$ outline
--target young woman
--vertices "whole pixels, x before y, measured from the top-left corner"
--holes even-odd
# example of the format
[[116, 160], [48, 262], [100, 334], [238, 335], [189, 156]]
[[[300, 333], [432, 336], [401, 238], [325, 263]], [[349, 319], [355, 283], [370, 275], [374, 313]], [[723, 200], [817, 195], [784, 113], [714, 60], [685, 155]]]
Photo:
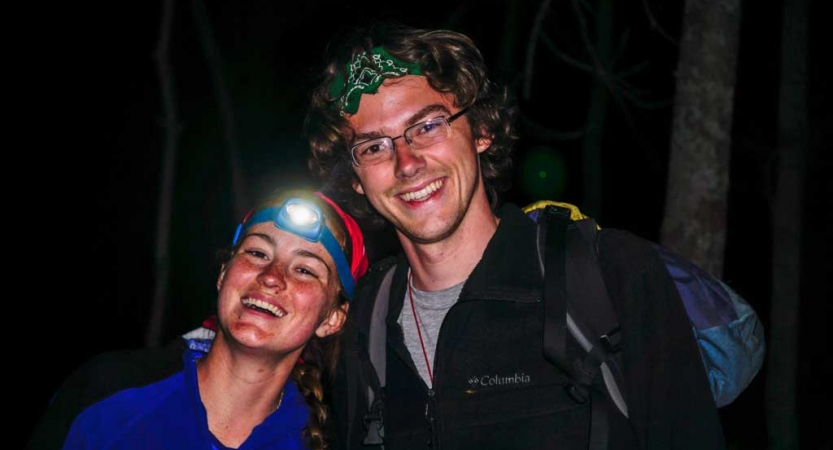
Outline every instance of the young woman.
[[322, 381], [337, 359], [337, 341], [334, 337], [344, 323], [355, 282], [367, 267], [362, 234], [355, 221], [323, 194], [300, 190], [276, 192], [251, 212], [238, 227], [230, 251], [217, 279], [217, 313], [212, 324], [187, 335], [169, 347], [103, 354], [84, 365], [63, 383], [30, 441], [29, 448], [100, 449], [266, 449], [327, 448], [323, 427], [328, 415], [323, 396]]

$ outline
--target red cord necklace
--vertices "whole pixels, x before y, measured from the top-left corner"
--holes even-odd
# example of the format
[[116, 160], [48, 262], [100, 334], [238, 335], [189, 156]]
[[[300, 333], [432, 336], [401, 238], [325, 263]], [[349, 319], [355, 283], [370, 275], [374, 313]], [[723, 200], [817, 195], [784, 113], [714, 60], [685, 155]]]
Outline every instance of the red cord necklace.
[[433, 378], [431, 368], [421, 333], [420, 327], [416, 311], [415, 310], [414, 301], [412, 291], [412, 273], [409, 269], [408, 280], [408, 290], [410, 301], [411, 307], [423, 354], [428, 371], [429, 379], [433, 386]]

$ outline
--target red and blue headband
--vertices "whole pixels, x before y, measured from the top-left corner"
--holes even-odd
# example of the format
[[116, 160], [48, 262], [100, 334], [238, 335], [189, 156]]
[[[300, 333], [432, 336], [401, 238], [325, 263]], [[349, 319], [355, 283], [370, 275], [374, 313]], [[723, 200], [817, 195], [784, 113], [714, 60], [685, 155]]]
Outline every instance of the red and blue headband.
[[303, 238], [311, 242], [320, 242], [331, 256], [334, 262], [345, 294], [348, 299], [352, 299], [355, 283], [367, 270], [368, 264], [362, 233], [356, 221], [350, 216], [344, 213], [338, 205], [326, 196], [317, 192], [316, 195], [329, 204], [340, 217], [346, 228], [351, 241], [352, 255], [352, 261], [348, 264], [343, 250], [326, 223], [326, 215], [314, 202], [295, 197], [286, 200], [279, 206], [265, 208], [247, 216], [237, 228], [231, 245], [235, 246], [245, 230], [256, 224], [266, 222], [273, 222], [277, 228]]

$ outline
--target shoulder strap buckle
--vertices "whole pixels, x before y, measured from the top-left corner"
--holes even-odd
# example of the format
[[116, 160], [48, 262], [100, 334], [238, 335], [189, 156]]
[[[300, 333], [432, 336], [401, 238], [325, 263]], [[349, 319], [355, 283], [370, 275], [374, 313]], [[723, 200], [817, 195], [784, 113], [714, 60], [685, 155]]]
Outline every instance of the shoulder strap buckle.
[[382, 445], [384, 441], [383, 408], [383, 402], [380, 394], [374, 400], [369, 410], [365, 415], [364, 420], [364, 425], [367, 432], [363, 441], [363, 445]]
[[621, 339], [620, 326], [617, 326], [608, 332], [600, 336], [600, 341], [604, 347], [607, 353], [616, 353], [620, 351], [622, 347]]

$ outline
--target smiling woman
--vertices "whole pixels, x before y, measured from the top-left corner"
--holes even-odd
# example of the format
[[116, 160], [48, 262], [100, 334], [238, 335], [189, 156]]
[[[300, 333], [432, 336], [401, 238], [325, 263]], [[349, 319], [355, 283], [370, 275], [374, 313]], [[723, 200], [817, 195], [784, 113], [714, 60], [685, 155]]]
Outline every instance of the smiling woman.
[[165, 347], [105, 353], [86, 363], [63, 383], [32, 436], [28, 449], [238, 448], [244, 446], [288, 449], [325, 448], [328, 441], [323, 428], [328, 416], [322, 380], [332, 372], [338, 352], [338, 340], [334, 338], [343, 326], [356, 280], [368, 269], [363, 237], [357, 223], [324, 194], [302, 190], [276, 191], [244, 218], [237, 230], [217, 281], [217, 314], [203, 325]]

